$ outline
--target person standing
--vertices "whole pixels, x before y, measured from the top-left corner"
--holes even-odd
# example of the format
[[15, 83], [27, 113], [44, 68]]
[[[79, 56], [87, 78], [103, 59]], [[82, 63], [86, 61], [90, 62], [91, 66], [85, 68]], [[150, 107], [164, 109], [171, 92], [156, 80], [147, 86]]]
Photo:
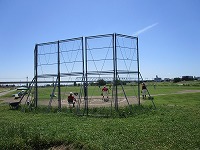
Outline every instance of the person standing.
[[147, 92], [147, 88], [145, 84], [146, 83], [142, 83], [142, 96], [144, 100], [146, 97]]
[[154, 82], [154, 89], [156, 89], [156, 84]]
[[105, 95], [107, 98], [108, 99], [109, 90], [108, 89], [105, 85], [102, 89], [102, 100], [106, 101], [105, 100]]
[[73, 104], [73, 107], [75, 107], [75, 103], [76, 101], [75, 97], [74, 97], [72, 92], [70, 92], [70, 95], [68, 97], [68, 101], [69, 105], [72, 104]]

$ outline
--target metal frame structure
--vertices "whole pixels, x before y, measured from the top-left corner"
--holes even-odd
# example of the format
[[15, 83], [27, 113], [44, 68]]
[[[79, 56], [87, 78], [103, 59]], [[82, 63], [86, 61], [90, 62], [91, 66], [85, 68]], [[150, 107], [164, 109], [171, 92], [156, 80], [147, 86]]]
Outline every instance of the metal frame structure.
[[[38, 44], [35, 45], [34, 56], [34, 77], [35, 81], [34, 85], [35, 89], [34, 97], [35, 103], [35, 107], [39, 106], [38, 105], [38, 83], [48, 83], [46, 82], [52, 83], [52, 81], [39, 81], [40, 78], [44, 78], [57, 77], [58, 97], [58, 108], [61, 109], [61, 83], [74, 82], [72, 81], [65, 81], [61, 80], [61, 77], [72, 76], [77, 76], [76, 80], [74, 81], [78, 82], [81, 82], [84, 88], [84, 94], [85, 108], [84, 108], [87, 114], [88, 114], [88, 86], [91, 81], [90, 82], [91, 75], [96, 77], [93, 78], [95, 79], [100, 74], [104, 76], [105, 78], [112, 79], [114, 84], [113, 83], [114, 95], [114, 102], [115, 110], [118, 110], [118, 85], [116, 84], [117, 80], [120, 80], [120, 76], [126, 74], [137, 74], [137, 79], [136, 79], [138, 90], [137, 96], [138, 98], [138, 103], [140, 106], [140, 79], [139, 60], [138, 37], [136, 37], [120, 34], [112, 33], [114, 34], [109, 34], [92, 36], [76, 38], [64, 40], [60, 40], [55, 42], [51, 42]], [[81, 45], [80, 50], [82, 54], [82, 57], [80, 61], [73, 60], [73, 62], [78, 62], [82, 64], [82, 70], [78, 72], [72, 72], [64, 73], [66, 72], [61, 72], [61, 56], [62, 50], [60, 45], [63, 43], [72, 41], [76, 41], [76, 40], [80, 41]], [[56, 46], [57, 50], [56, 52], [57, 56], [57, 62], [53, 65], [56, 65], [57, 69], [57, 72], [53, 74], [38, 74], [38, 69], [39, 63], [38, 65], [39, 48], [40, 46], [51, 45], [51, 44], [58, 45]], [[106, 70], [106, 69], [98, 71], [92, 70], [91, 70], [89, 66], [91, 60], [92, 61], [88, 56], [89, 52], [96, 49], [112, 49], [112, 58], [108, 59], [105, 58], [101, 60], [93, 59], [93, 61], [103, 61], [103, 62], [107, 61], [111, 62], [112, 60], [112, 69]], [[123, 48], [122, 47], [125, 49], [134, 50], [136, 53], [135, 59], [130, 61], [134, 61], [136, 68], [132, 68], [129, 70], [119, 70], [119, 69], [118, 65], [119, 61], [128, 61], [124, 58], [119, 58], [118, 55], [119, 49]], [[94, 48], [96, 47], [90, 48], [89, 45], [90, 47], [90, 42], [91, 40], [100, 39], [105, 39], [103, 38], [108, 38], [112, 41], [110, 45], [112, 45], [113, 46]], [[123, 38], [135, 41], [136, 43], [133, 48], [128, 47], [124, 45], [125, 46], [120, 46], [118, 42], [118, 38]], [[130, 80], [133, 78], [129, 77], [128, 79]], [[107, 76], [112, 76], [110, 77]]]
[[[34, 52], [34, 68], [35, 86], [35, 107], [39, 106], [38, 105], [38, 83], [52, 83], [52, 81], [38, 81], [39, 78], [47, 78], [56, 77], [58, 81], [54, 82], [53, 80], [53, 84], [58, 84], [54, 87], [58, 86], [58, 108], [61, 109], [61, 83], [65, 83], [72, 82], [74, 81], [62, 81], [61, 79], [62, 77], [73, 76], [81, 76], [83, 79], [84, 73], [84, 61], [83, 42], [83, 37], [78, 37], [80, 38], [75, 38], [71, 39], [61, 40], [53, 42], [44, 43], [38, 44], [36, 44]], [[82, 53], [81, 60], [77, 61], [73, 61], [73, 64], [74, 63], [77, 62], [81, 63], [82, 65], [82, 70], [79, 72], [61, 72], [61, 54], [62, 53], [61, 46], [62, 43], [72, 42], [75, 41], [80, 41], [81, 45], [81, 47], [82, 48], [78, 49]], [[52, 74], [38, 74], [38, 66], [39, 66], [38, 62], [38, 58], [39, 54], [38, 51], [39, 51], [38, 47], [47, 45], [51, 45], [52, 44], [57, 45], [57, 52], [56, 50], [57, 58], [57, 62], [52, 65], [57, 65], [57, 72]], [[72, 61], [68, 61], [66, 62], [62, 62], [63, 63], [68, 63], [66, 64], [72, 63], [72, 62]], [[44, 65], [50, 65], [48, 64], [41, 64]], [[74, 50], [68, 50], [71, 51], [76, 51]], [[54, 53], [50, 53], [48, 54], [52, 54]], [[40, 55], [44, 55], [46, 54], [42, 54]], [[78, 82], [82, 82], [82, 79], [81, 81]], [[55, 89], [54, 90], [55, 92]]]

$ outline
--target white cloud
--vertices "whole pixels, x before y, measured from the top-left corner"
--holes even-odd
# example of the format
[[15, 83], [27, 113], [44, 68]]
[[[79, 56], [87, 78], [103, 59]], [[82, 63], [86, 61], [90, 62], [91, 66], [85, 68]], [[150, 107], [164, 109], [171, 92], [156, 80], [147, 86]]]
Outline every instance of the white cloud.
[[143, 33], [152, 28], [158, 25], [158, 23], [154, 23], [154, 24], [148, 26], [140, 30], [133, 34], [134, 35], [138, 36], [139, 34]]

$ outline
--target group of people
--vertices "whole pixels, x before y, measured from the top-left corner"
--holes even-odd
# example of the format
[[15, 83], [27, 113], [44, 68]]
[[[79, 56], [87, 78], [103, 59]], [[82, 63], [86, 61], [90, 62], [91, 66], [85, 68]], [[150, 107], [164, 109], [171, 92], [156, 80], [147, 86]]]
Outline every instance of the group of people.
[[[102, 98], [105, 102], [105, 98], [106, 96], [108, 100], [109, 89], [108, 91], [108, 89], [105, 85], [102, 89]], [[142, 94], [142, 98], [145, 99], [148, 91], [147, 92], [147, 88], [144, 82], [142, 84], [142, 92], [141, 90]]]
[[[105, 98], [106, 96], [108, 100], [108, 98], [109, 90], [108, 89], [105, 85], [102, 89], [102, 98], [105, 102]], [[142, 98], [145, 99], [148, 91], [147, 92], [147, 88], [144, 82], [142, 84], [142, 92], [141, 90], [142, 94]], [[154, 86], [154, 88], [155, 88], [155, 87]]]
[[[107, 101], [108, 101], [109, 96], [108, 98], [109, 90], [106, 86], [104, 86], [101, 91], [102, 92], [101, 96], [102, 94], [102, 100]], [[71, 91], [68, 97], [68, 103], [73, 105], [73, 107], [75, 107], [76, 99]]]
[[[102, 94], [101, 92], [102, 98], [102, 100], [107, 101], [108, 101], [109, 97], [108, 98], [109, 93], [109, 89], [105, 86], [101, 89]], [[68, 103], [73, 105], [73, 107], [75, 107], [76, 99], [71, 91], [70, 94], [68, 97]], [[145, 99], [147, 94], [147, 88], [145, 84], [146, 83], [142, 83], [142, 89], [141, 94], [142, 92], [142, 98]]]

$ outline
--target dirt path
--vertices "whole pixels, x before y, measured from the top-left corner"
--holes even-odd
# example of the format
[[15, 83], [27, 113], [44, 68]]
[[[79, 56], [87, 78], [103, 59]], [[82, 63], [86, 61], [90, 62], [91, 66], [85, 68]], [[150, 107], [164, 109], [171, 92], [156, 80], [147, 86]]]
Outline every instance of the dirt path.
[[5, 95], [14, 91], [16, 91], [16, 89], [12, 90], [9, 90], [0, 92], [0, 96], [1, 96]]

